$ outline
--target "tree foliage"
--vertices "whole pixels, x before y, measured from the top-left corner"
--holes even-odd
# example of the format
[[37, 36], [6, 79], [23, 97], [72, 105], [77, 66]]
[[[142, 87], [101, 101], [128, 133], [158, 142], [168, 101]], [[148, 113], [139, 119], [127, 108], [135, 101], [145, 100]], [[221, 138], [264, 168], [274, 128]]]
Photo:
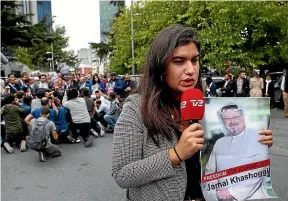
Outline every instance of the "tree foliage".
[[63, 56], [59, 59], [61, 60], [59, 60], [61, 64], [62, 62], [67, 64], [69, 66], [74, 68], [78, 67], [76, 65], [80, 63], [80, 59], [79, 61], [78, 57], [73, 50], [65, 51], [67, 50], [63, 51]]
[[14, 50], [18, 60], [23, 63], [32, 68], [34, 68], [37, 66], [47, 66], [48, 67], [47, 52], [52, 52], [51, 44], [53, 47], [53, 51], [54, 61], [65, 62], [72, 67], [78, 63], [77, 57], [73, 51], [69, 51], [65, 50], [68, 46], [69, 38], [65, 36], [66, 30], [64, 26], [57, 26], [51, 33], [42, 35], [47, 39], [43, 40], [37, 40], [37, 42], [33, 43], [33, 46], [27, 48], [25, 47], [15, 47]]
[[196, 28], [203, 43], [203, 60], [209, 64], [215, 65], [219, 67], [224, 67], [224, 62], [231, 61], [234, 65], [238, 65], [250, 68], [259, 66], [264, 64], [273, 63], [285, 60], [288, 61], [287, 51], [288, 42], [287, 38], [288, 34], [288, 21], [286, 20], [288, 16], [288, 9], [287, 4], [279, 5], [279, 2], [263, 2], [259, 1], [243, 2], [240, 1], [236, 2], [191, 2], [185, 17], [192, 19], [194, 16], [195, 21], [186, 21], [185, 24]]
[[42, 21], [32, 26], [27, 20], [28, 15], [24, 15], [20, 13], [16, 13], [16, 9], [18, 9], [21, 4], [15, 1], [1, 1], [1, 30], [2, 38], [1, 43], [2, 47], [9, 49], [12, 47], [15, 56], [17, 60], [25, 64], [29, 67], [33, 69], [37, 66], [46, 66], [48, 67], [47, 63], [46, 52], [52, 52], [51, 43], [53, 47], [54, 58], [60, 62], [65, 62], [69, 65], [73, 66], [78, 63], [77, 57], [73, 51], [69, 51], [65, 50], [68, 46], [69, 38], [65, 36], [66, 30], [64, 26], [58, 26], [52, 30], [53, 20], [50, 25], [46, 22], [48, 21], [45, 16]]
[[98, 43], [94, 43], [92, 42], [88, 44], [90, 45], [90, 47], [92, 50], [93, 54], [95, 54], [98, 58], [99, 56], [100, 62], [102, 62], [105, 57], [106, 59], [111, 51], [112, 51], [111, 44], [102, 42]]
[[20, 4], [15, 1], [1, 1], [1, 30], [2, 38], [1, 43], [2, 47], [12, 47], [16, 46], [25, 47], [30, 47], [39, 41], [45, 40], [44, 34], [48, 31], [51, 25], [47, 24], [45, 18], [39, 23], [32, 26], [28, 20], [26, 19], [31, 15], [27, 14], [16, 13], [16, 9], [18, 9], [21, 4]]
[[110, 5], [117, 6], [119, 8], [117, 13], [115, 13], [115, 17], [119, 17], [120, 13], [121, 13], [123, 8], [124, 8], [125, 4], [125, 0], [111, 0], [113, 1], [109, 1]]
[[134, 4], [132, 10], [133, 14], [134, 34], [135, 54], [135, 58], [133, 62], [131, 58], [132, 53], [131, 44], [131, 9], [125, 9], [115, 21], [112, 27], [112, 37], [113, 45], [112, 43], [113, 50], [112, 55], [110, 58], [110, 69], [114, 71], [123, 73], [127, 72], [131, 72], [132, 63], [136, 65], [138, 69], [144, 64], [145, 60], [145, 56], [150, 44], [157, 32], [167, 26], [177, 23], [177, 16], [180, 14], [184, 14], [188, 9], [187, 5], [187, 1], [148, 1], [144, 3], [142, 2], [138, 2]]
[[[145, 57], [151, 42], [157, 33], [165, 27], [175, 24], [183, 24], [191, 27], [198, 32], [199, 37], [202, 43], [201, 48], [202, 61], [208, 65], [213, 65], [217, 68], [225, 68], [224, 62], [231, 61], [233, 65], [239, 65], [246, 68], [252, 68], [260, 65], [283, 62], [288, 62], [288, 6], [287, 2], [248, 1], [225, 2], [205, 1], [147, 1], [137, 3], [130, 9], [124, 9], [118, 18], [116, 18], [112, 26], [112, 44], [113, 50], [110, 59], [110, 69], [117, 72], [129, 72], [133, 62], [140, 69], [145, 62]], [[135, 58], [132, 62], [131, 55], [131, 23], [130, 18], [132, 9], [133, 15], [135, 54]]]

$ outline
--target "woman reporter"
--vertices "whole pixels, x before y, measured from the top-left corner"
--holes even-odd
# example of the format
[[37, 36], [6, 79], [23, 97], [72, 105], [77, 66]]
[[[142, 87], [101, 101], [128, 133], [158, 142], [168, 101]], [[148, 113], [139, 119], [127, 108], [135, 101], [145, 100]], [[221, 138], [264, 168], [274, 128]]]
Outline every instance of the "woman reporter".
[[[183, 91], [193, 88], [197, 88], [202, 90], [201, 82], [199, 57], [200, 45], [195, 33], [189, 28], [181, 26], [172, 26], [163, 30], [156, 36], [151, 45], [148, 53], [144, 70], [144, 75], [136, 92], [127, 98], [120, 116], [118, 120], [114, 131], [112, 159], [112, 175], [119, 186], [123, 188], [127, 189], [127, 200], [144, 201], [148, 201], [153, 200], [162, 201], [204, 200], [201, 190], [200, 183], [201, 170], [200, 163], [199, 152], [203, 147], [204, 142], [202, 126], [198, 124], [189, 125], [187, 121], [181, 121], [180, 108], [180, 102]], [[267, 135], [261, 142], [266, 143], [272, 139], [271, 132], [265, 131]]]

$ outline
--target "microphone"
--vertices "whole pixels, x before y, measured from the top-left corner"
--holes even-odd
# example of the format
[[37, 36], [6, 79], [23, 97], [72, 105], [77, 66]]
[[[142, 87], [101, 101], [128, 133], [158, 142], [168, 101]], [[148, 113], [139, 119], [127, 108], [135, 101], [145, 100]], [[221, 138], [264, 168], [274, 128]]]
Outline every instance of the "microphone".
[[198, 89], [189, 89], [185, 91], [184, 91], [181, 98], [181, 104], [180, 104], [182, 120], [187, 121], [191, 124], [196, 123], [198, 123], [198, 121], [203, 119], [204, 114], [205, 110], [204, 98], [202, 93], [203, 92]]

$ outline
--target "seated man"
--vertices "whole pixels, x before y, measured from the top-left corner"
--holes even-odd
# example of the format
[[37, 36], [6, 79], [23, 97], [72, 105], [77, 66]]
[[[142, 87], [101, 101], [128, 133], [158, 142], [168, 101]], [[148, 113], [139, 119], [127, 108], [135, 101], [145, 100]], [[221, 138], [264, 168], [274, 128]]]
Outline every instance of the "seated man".
[[[33, 119], [27, 123], [30, 125], [30, 134], [28, 137], [28, 142], [29, 148], [36, 150], [39, 154], [39, 160], [42, 162], [46, 161], [46, 157], [57, 157], [61, 156], [61, 151], [59, 147], [55, 145], [54, 146], [51, 142], [50, 134], [52, 134], [53, 139], [56, 140], [58, 139], [58, 136], [56, 132], [56, 127], [54, 123], [48, 119], [50, 114], [50, 110], [47, 108], [42, 108], [41, 111], [41, 116], [37, 119]], [[39, 139], [43, 139], [44, 140], [40, 142], [41, 147], [40, 149], [36, 148], [39, 144]]]
[[96, 121], [101, 123], [102, 124], [101, 128], [102, 126], [106, 128], [107, 127], [107, 123], [104, 119], [105, 114], [109, 113], [110, 107], [99, 99], [96, 99], [95, 104], [95, 106], [96, 112], [94, 117]]
[[98, 137], [101, 133], [101, 129], [102, 128], [98, 127], [97, 123], [94, 118], [95, 114], [95, 108], [93, 99], [91, 99], [90, 92], [88, 89], [84, 88], [83, 87], [82, 94], [83, 92], [84, 99], [86, 103], [87, 109], [91, 119], [91, 127], [90, 132], [96, 137]]
[[69, 129], [67, 119], [67, 109], [65, 108], [61, 105], [61, 101], [57, 98], [55, 98], [55, 104], [57, 107], [59, 112], [57, 116], [55, 117], [54, 122], [56, 127], [56, 131], [59, 137], [58, 136], [58, 141], [59, 143], [63, 142], [67, 143], [65, 142], [71, 143], [71, 142], [68, 138], [69, 133]]

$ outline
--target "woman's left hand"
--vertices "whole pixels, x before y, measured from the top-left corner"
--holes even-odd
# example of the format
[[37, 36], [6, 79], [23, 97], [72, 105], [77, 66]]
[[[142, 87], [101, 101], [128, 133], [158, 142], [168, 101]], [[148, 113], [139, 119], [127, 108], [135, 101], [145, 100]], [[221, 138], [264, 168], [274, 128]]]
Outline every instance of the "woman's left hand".
[[261, 130], [260, 129], [259, 134], [262, 135], [259, 139], [259, 143], [260, 141], [263, 145], [264, 144], [268, 145], [269, 149], [273, 144], [273, 141], [272, 130]]

